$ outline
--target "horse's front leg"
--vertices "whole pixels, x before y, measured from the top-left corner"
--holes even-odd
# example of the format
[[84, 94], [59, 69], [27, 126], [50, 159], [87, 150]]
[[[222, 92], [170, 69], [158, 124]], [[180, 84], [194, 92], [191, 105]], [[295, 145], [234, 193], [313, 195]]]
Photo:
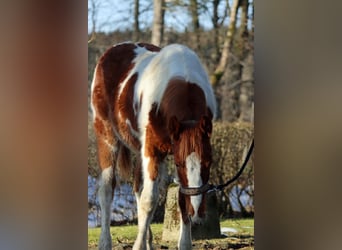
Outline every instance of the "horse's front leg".
[[186, 198], [183, 194], [179, 193], [178, 202], [179, 202], [180, 214], [181, 219], [180, 220], [180, 234], [178, 242], [178, 249], [181, 250], [191, 250], [192, 248], [191, 224], [191, 221], [189, 216], [188, 215], [186, 207]]
[[[146, 247], [148, 250], [149, 246], [152, 246], [153, 237], [151, 229], [151, 228], [150, 226], [148, 232], [147, 230], [146, 239]], [[139, 208], [140, 198], [140, 194], [141, 196], [140, 192], [136, 192], [137, 209], [137, 210], [139, 214]]]
[[185, 223], [182, 221], [181, 220], [180, 231], [180, 235], [178, 243], [178, 249], [181, 250], [188, 250], [192, 249], [191, 229], [191, 223]]
[[178, 249], [181, 250], [190, 250], [192, 249], [192, 245], [191, 228], [191, 222], [188, 221], [187, 223], [182, 220], [184, 219], [181, 219], [180, 226], [180, 234], [178, 242]]
[[152, 250], [152, 233], [150, 230], [150, 225], [157, 203], [159, 195], [159, 191], [158, 184], [159, 183], [158, 172], [159, 165], [155, 157], [145, 157], [144, 155], [142, 163], [143, 179], [143, 184], [141, 192], [137, 197], [138, 207], [138, 233], [137, 238], [133, 247], [133, 250]]

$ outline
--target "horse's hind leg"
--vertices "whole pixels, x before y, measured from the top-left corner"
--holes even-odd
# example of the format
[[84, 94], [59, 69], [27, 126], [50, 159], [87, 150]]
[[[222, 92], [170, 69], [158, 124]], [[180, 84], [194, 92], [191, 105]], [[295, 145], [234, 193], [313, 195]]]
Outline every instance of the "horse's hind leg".
[[100, 176], [98, 193], [99, 201], [101, 209], [101, 233], [99, 243], [99, 250], [112, 250], [112, 242], [110, 232], [111, 210], [111, 204], [113, 199], [114, 189], [116, 183], [114, 170], [117, 156], [117, 145], [118, 143], [114, 137], [110, 126], [107, 122], [103, 120], [98, 117], [95, 117], [94, 126], [95, 132], [97, 136], [98, 152], [99, 165], [100, 165], [102, 171]]
[[113, 198], [113, 192], [115, 183], [114, 170], [112, 166], [110, 166], [102, 171], [101, 176], [99, 189], [98, 193], [99, 197], [99, 201], [101, 209], [101, 232], [99, 242], [99, 250], [112, 250], [112, 244], [110, 232], [111, 210], [111, 205]]
[[[137, 238], [133, 247], [133, 250], [152, 250], [152, 232], [150, 226], [157, 204], [159, 195], [159, 188], [160, 182], [163, 177], [165, 167], [164, 162], [158, 162], [156, 158], [150, 158], [144, 157], [142, 169], [144, 178], [143, 179], [143, 184], [140, 186], [142, 187], [136, 194], [137, 201], [138, 207], [138, 224], [139, 230]], [[155, 174], [155, 178], [151, 178], [149, 171], [152, 169], [150, 168], [154, 168]]]

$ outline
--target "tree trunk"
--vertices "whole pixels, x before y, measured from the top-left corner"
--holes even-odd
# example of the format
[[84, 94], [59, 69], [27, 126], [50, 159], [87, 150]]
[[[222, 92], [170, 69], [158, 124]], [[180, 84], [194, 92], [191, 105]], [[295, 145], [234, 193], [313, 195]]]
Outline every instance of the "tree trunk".
[[91, 0], [90, 2], [90, 6], [91, 6], [89, 10], [90, 12], [91, 21], [92, 25], [92, 30], [90, 40], [89, 38], [88, 43], [92, 42], [96, 38], [97, 22], [97, 16], [99, 7], [99, 3], [95, 0]]
[[[206, 217], [201, 225], [194, 226], [193, 225], [191, 229], [192, 239], [204, 239], [217, 238], [221, 236], [220, 227], [218, 209], [216, 193], [212, 192], [207, 194], [206, 195]], [[170, 186], [168, 190], [166, 204], [165, 209], [165, 213], [162, 238], [163, 241], [177, 241], [179, 237], [180, 223], [180, 214], [178, 204], [178, 198], [179, 186]]]
[[152, 32], [151, 43], [157, 46], [161, 46], [161, 45], [163, 41], [164, 21], [164, 11], [165, 13], [164, 4], [165, 0], [154, 0], [154, 15], [153, 19]]
[[253, 32], [251, 32], [252, 36], [250, 38], [247, 26], [248, 20], [248, 0], [241, 0], [241, 24], [239, 33], [239, 37], [241, 44], [241, 61], [243, 61], [243, 67], [241, 75], [241, 81], [239, 103], [240, 111], [240, 115], [239, 120], [249, 122], [253, 121], [253, 116], [252, 112], [255, 112], [252, 110], [254, 91], [253, 87], [254, 64], [253, 45], [252, 47], [253, 39]]
[[247, 122], [253, 122], [253, 115], [254, 117], [253, 110], [253, 106], [254, 100], [253, 102], [254, 92], [253, 78], [254, 72], [254, 58], [253, 53], [251, 50], [244, 61], [244, 66], [242, 72], [241, 79], [240, 94], [239, 101], [240, 111], [240, 115], [239, 120]]
[[198, 15], [198, 5], [197, 0], [190, 0], [190, 11], [192, 19], [192, 26], [194, 34], [195, 41], [194, 44], [194, 49], [198, 51], [200, 50], [200, 27]]
[[215, 74], [217, 81], [219, 80], [226, 68], [228, 64], [230, 58], [230, 54], [233, 44], [233, 40], [236, 29], [236, 19], [239, 6], [239, 0], [234, 0], [232, 7], [230, 11], [230, 17], [228, 29], [225, 41], [223, 47], [222, 51], [222, 55], [220, 59], [220, 61], [215, 71]]
[[212, 21], [214, 30], [214, 54], [213, 59], [214, 57], [214, 62], [217, 63], [218, 61], [220, 51], [219, 48], [220, 48], [219, 41], [219, 25], [218, 20], [219, 22], [218, 8], [220, 1], [221, 0], [213, 0], [213, 17]]
[[180, 214], [178, 206], [178, 193], [179, 187], [175, 186], [170, 186], [167, 193], [167, 197], [165, 207], [165, 212], [163, 226], [162, 240], [165, 241], [177, 241], [179, 237], [180, 223]]
[[134, 0], [134, 24], [133, 37], [133, 41], [138, 42], [140, 38], [140, 33], [139, 16], [140, 14], [139, 9], [140, 5], [139, 0]]
[[233, 122], [237, 120], [240, 114], [239, 104], [240, 88], [241, 67], [240, 63], [236, 57], [229, 62], [221, 79], [223, 83], [221, 86], [220, 97], [221, 103], [220, 108], [221, 106], [221, 120], [226, 121]]

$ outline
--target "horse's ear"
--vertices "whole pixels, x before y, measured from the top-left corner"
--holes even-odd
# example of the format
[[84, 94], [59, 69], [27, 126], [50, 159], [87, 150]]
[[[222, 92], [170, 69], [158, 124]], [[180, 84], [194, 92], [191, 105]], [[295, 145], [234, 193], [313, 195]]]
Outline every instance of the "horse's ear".
[[177, 118], [175, 117], [177, 116], [174, 116], [169, 120], [168, 129], [172, 139], [178, 140], [179, 138], [180, 128], [180, 124]]
[[202, 132], [207, 134], [208, 137], [210, 137], [212, 132], [212, 120], [207, 116], [202, 116], [200, 122], [200, 127]]

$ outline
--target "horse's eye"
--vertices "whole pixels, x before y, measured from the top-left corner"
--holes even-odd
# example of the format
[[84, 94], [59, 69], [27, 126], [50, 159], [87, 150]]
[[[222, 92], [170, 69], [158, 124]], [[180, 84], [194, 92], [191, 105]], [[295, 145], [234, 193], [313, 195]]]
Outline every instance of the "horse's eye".
[[180, 167], [180, 164], [177, 163], [175, 164], [177, 169], [178, 168]]

